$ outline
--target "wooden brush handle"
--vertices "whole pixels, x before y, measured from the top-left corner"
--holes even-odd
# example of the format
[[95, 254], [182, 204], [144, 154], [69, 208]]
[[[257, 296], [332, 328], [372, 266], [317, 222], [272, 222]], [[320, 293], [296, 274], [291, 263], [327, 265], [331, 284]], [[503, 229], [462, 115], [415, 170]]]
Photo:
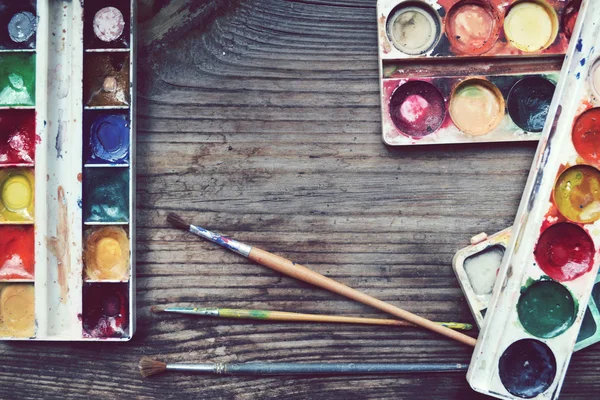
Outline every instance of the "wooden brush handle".
[[341, 295], [378, 309], [422, 327], [433, 331], [455, 340], [474, 347], [476, 343], [476, 339], [440, 325], [434, 322], [377, 299], [373, 297], [320, 274], [308, 268], [284, 258], [253, 246], [250, 252], [248, 258], [262, 265], [286, 275]]

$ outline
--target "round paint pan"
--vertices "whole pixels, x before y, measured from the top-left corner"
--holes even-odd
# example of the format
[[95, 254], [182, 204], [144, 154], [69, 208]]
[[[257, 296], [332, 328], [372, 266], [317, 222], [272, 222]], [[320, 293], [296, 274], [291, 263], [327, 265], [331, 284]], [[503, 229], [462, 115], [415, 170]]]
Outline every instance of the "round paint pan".
[[555, 10], [545, 0], [521, 0], [514, 3], [510, 8], [504, 20], [504, 32], [510, 43], [523, 52], [536, 52], [547, 48], [554, 42], [558, 34], [559, 26], [558, 17]]
[[457, 53], [471, 55], [479, 55], [485, 53], [491, 49], [497, 41], [501, 30], [501, 17], [497, 9], [493, 7], [490, 3], [476, 0], [462, 0], [451, 7], [445, 19], [445, 31], [448, 39], [452, 47]]
[[577, 312], [577, 307], [574, 299], [571, 293], [566, 287], [555, 281], [546, 280], [536, 282], [523, 290], [517, 304], [517, 309], [519, 320], [526, 331], [539, 338], [553, 338], [559, 336], [572, 326], [575, 320]]
[[114, 115], [100, 115], [94, 120], [90, 128], [90, 147], [94, 156], [102, 160], [113, 162], [121, 161], [127, 157], [129, 150], [129, 125], [125, 115]]
[[540, 132], [543, 130], [555, 89], [555, 85], [547, 79], [540, 77], [528, 77], [520, 80], [512, 87], [509, 93], [507, 103], [508, 113], [515, 124], [525, 131], [530, 132]]
[[389, 110], [392, 121], [398, 130], [402, 133], [412, 138], [419, 139], [428, 135], [438, 130], [444, 121], [446, 114], [446, 105], [444, 97], [440, 90], [431, 83], [423, 81], [409, 81], [395, 89], [390, 98]]
[[600, 219], [600, 171], [593, 167], [586, 165], [576, 165], [565, 170], [558, 178], [555, 184], [553, 195], [554, 202], [560, 213], [570, 221], [577, 223], [591, 223]]
[[425, 54], [435, 46], [441, 37], [442, 31], [441, 27], [442, 25], [441, 18], [431, 6], [423, 2], [417, 1], [408, 1], [401, 4], [392, 10], [388, 18], [386, 26], [388, 38], [395, 48], [404, 53], [410, 55], [418, 55]]
[[544, 230], [537, 243], [534, 252], [535, 259], [539, 267], [552, 279], [563, 282], [573, 280], [587, 273], [592, 269], [595, 250], [593, 241], [585, 230], [579, 226], [571, 223], [563, 222], [551, 226]]
[[30, 337], [34, 335], [35, 326], [34, 313], [34, 288], [33, 284], [8, 284], [3, 287], [0, 285], [0, 329], [3, 335], [8, 334], [15, 337]]
[[[572, 135], [572, 140], [577, 153], [587, 162], [596, 165], [600, 164], [600, 108], [592, 108], [581, 114], [577, 119], [574, 124]], [[600, 67], [597, 72], [600, 76]]]
[[573, 0], [568, 3], [563, 12], [562, 25], [567, 39], [570, 39], [574, 30], [574, 29], [581, 6], [581, 0]]
[[33, 219], [34, 187], [34, 181], [33, 172], [28, 169], [11, 169], [0, 170], [0, 221], [4, 220], [9, 221], [28, 221]]
[[105, 7], [96, 12], [93, 21], [93, 29], [95, 36], [103, 42], [112, 42], [118, 39], [123, 33], [125, 26], [124, 16], [120, 10], [114, 7]]
[[11, 40], [16, 43], [22, 43], [27, 41], [35, 34], [37, 27], [37, 23], [36, 16], [32, 13], [28, 11], [20, 11], [13, 15], [10, 20], [7, 27], [8, 33]]
[[116, 226], [108, 226], [92, 229], [85, 233], [83, 258], [85, 275], [87, 279], [100, 280], [127, 281], [129, 277], [129, 266], [130, 262], [129, 249], [129, 240], [126, 232], [123, 228]]
[[471, 78], [457, 84], [453, 90], [451, 96], [449, 110], [450, 115], [455, 125], [462, 131], [473, 136], [481, 136], [487, 134], [498, 126], [501, 122], [504, 116], [505, 110], [505, 102], [501, 92], [494, 84], [489, 81], [482, 78]]
[[514, 396], [522, 398], [533, 398], [545, 392], [552, 384], [555, 378], [557, 370], [556, 359], [551, 349], [544, 343], [538, 340], [530, 339], [522, 339], [511, 344], [503, 353], [499, 360], [498, 370], [500, 379], [507, 391]]

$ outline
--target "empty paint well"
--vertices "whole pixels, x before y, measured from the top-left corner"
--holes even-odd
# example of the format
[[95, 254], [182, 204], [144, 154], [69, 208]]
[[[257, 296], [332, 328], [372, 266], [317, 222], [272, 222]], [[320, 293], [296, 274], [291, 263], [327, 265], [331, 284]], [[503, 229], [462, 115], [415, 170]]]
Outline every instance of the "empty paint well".
[[410, 81], [398, 87], [393, 93], [390, 100], [390, 115], [393, 122], [400, 132], [414, 138], [420, 138], [432, 133], [439, 129], [445, 119], [446, 111], [445, 99], [441, 92], [432, 84], [424, 81]]
[[525, 52], [536, 52], [544, 49], [550, 46], [554, 41], [558, 35], [559, 25], [558, 17], [554, 8], [543, 0], [522, 0], [513, 4], [505, 18], [504, 23], [504, 31], [507, 38], [515, 47]]
[[556, 205], [561, 214], [571, 221], [581, 223], [590, 223], [600, 219], [600, 171], [593, 167], [585, 165], [577, 165], [566, 170], [560, 175], [556, 183], [553, 194], [553, 198]]
[[503, 353], [499, 360], [498, 371], [500, 379], [502, 383], [508, 392], [515, 396], [523, 398], [532, 398], [546, 391], [551, 385], [555, 378], [557, 370], [557, 366], [555, 357], [551, 350], [547, 345], [540, 341], [531, 339], [522, 339], [511, 344]]
[[497, 276], [497, 272], [501, 264], [505, 252], [505, 248], [499, 245], [490, 247], [479, 253], [472, 255], [464, 260], [464, 268], [475, 294], [480, 295], [487, 295], [492, 293], [495, 282]]
[[0, 225], [0, 281], [11, 280], [32, 280], [34, 277], [34, 226]]
[[84, 221], [89, 222], [129, 222], [129, 173], [128, 169], [115, 167], [116, 168], [85, 168], [83, 185], [84, 189], [83, 206]]
[[35, 55], [26, 53], [2, 53], [0, 56], [0, 106], [31, 106], [35, 105]]
[[130, 77], [129, 66], [130, 62], [129, 53], [95, 53], [86, 53], [84, 56], [84, 70], [88, 72], [83, 76], [83, 98], [86, 106], [117, 106], [128, 105], [130, 100]]
[[445, 21], [445, 31], [448, 39], [454, 51], [459, 54], [478, 55], [489, 51], [494, 45], [498, 39], [501, 28], [501, 17], [496, 8], [487, 2], [475, 0], [463, 0], [451, 7], [446, 16]]
[[130, 266], [129, 241], [127, 233], [122, 227], [114, 226], [93, 227], [85, 233], [83, 246], [84, 278], [91, 280], [110, 280], [127, 281], [129, 277]]
[[595, 251], [593, 241], [585, 230], [577, 225], [569, 223], [559, 223], [549, 227], [543, 231], [536, 245], [534, 252], [535, 258], [540, 268], [550, 277], [558, 281], [569, 281], [578, 278], [591, 270]]
[[127, 283], [89, 283], [84, 285], [83, 292], [83, 310], [82, 314], [83, 332], [84, 336], [98, 338], [118, 338], [127, 336], [129, 324], [128, 316], [129, 314], [129, 289]]
[[456, 126], [462, 131], [473, 136], [479, 136], [487, 134], [498, 126], [501, 122], [504, 116], [505, 104], [502, 94], [496, 86], [488, 80], [477, 78], [471, 78], [460, 83], [455, 87], [451, 96], [449, 111], [451, 117]]
[[23, 283], [12, 283], [8, 284], [0, 284], [0, 337], [26, 338], [34, 336], [35, 332], [34, 297], [34, 285]]
[[552, 281], [538, 281], [523, 289], [517, 305], [519, 320], [524, 328], [531, 334], [540, 338], [552, 338], [560, 335], [573, 325], [577, 312], [577, 307], [572, 295], [569, 290], [559, 283]]
[[555, 85], [547, 79], [540, 77], [528, 77], [521, 80], [514, 85], [509, 94], [507, 104], [508, 111], [511, 118], [521, 129], [530, 132], [542, 132], [548, 113], [555, 89]]
[[596, 333], [597, 327], [596, 323], [593, 317], [593, 314], [588, 307], [584, 316], [577, 339], [578, 343], [587, 339], [591, 338]]
[[130, 39], [130, 22], [131, 14], [129, 9], [130, 5], [128, 1], [122, 0], [99, 0], [85, 6], [84, 13], [84, 39], [85, 47], [89, 49], [97, 49], [128, 48]]
[[129, 159], [130, 139], [130, 126], [128, 114], [125, 112], [113, 112], [109, 113], [103, 112], [88, 111], [85, 117], [84, 126], [86, 137], [84, 152], [84, 156], [87, 163], [91, 163], [98, 164], [102, 163], [117, 164], [127, 164]]
[[31, 164], [34, 162], [34, 156], [36, 140], [35, 125], [35, 110], [0, 110], [0, 165]]
[[21, 0], [17, 1], [13, 0], [11, 1], [3, 1], [0, 5], [0, 49], [31, 49], [35, 48], [35, 34], [37, 29], [36, 0]]
[[[586, 161], [596, 165], [600, 164], [600, 108], [593, 108], [586, 111], [578, 117], [573, 127], [572, 138], [573, 144], [578, 154]], [[600, 80], [600, 72], [599, 73], [598, 79]], [[597, 71], [600, 71], [598, 67]]]
[[0, 170], [0, 222], [27, 221], [33, 221], [34, 213], [34, 177], [33, 170], [28, 168], [6, 168]]
[[410, 1], [402, 3], [391, 12], [387, 22], [387, 31], [388, 37], [391, 42], [397, 49], [406, 54], [413, 55], [423, 54], [433, 48], [439, 39], [441, 34], [441, 22], [439, 17], [432, 7], [420, 1]]

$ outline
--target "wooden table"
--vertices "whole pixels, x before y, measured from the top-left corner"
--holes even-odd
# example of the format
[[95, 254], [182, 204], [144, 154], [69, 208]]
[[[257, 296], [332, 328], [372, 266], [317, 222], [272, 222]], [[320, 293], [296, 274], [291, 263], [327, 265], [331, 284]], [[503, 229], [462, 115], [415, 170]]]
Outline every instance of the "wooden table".
[[[387, 148], [381, 143], [374, 0], [337, 0], [287, 1], [279, 0], [170, 2], [146, 0], [140, 3], [138, 122], [138, 331], [131, 343], [0, 343], [0, 398], [40, 398], [76, 396], [91, 398], [155, 398], [416, 399], [477, 399], [462, 374], [367, 377], [284, 378], [206, 377], [175, 373], [144, 380], [138, 374], [137, 363], [144, 354], [173, 362], [231, 361], [470, 362], [470, 348], [421, 329], [278, 323], [261, 323], [155, 315], [150, 312], [151, 305], [170, 304], [251, 308], [386, 317], [373, 309], [287, 278], [166, 225], [165, 214], [173, 210], [201, 224], [290, 258], [374, 296], [434, 320], [473, 321], [451, 268], [452, 255], [476, 233], [498, 231], [512, 224], [536, 144]], [[574, 355], [561, 399], [598, 399], [600, 347], [595, 346]]]

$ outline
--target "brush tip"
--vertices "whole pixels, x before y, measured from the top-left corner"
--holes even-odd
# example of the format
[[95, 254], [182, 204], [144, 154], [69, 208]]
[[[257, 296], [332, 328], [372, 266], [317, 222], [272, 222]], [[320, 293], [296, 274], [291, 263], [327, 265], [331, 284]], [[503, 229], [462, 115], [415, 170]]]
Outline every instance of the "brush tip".
[[148, 357], [144, 357], [140, 360], [139, 365], [140, 373], [143, 377], [147, 377], [164, 372], [167, 368], [167, 364], [163, 362], [151, 359]]
[[175, 213], [172, 212], [167, 215], [167, 221], [172, 225], [177, 228], [185, 230], [189, 230], [190, 226], [190, 224], [185, 221], [182, 217]]
[[160, 313], [165, 311], [166, 309], [166, 307], [164, 306], [151, 306], [150, 310], [154, 313]]

